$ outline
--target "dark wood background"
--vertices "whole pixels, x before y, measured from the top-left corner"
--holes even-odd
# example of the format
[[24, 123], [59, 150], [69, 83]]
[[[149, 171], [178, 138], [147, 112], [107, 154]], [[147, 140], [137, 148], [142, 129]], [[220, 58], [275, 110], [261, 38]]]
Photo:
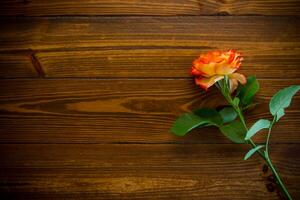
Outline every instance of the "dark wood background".
[[[0, 190], [2, 199], [54, 199], [58, 198], [85, 199], [243, 199], [251, 200], [278, 199], [276, 191], [272, 192], [267, 173], [262, 172], [263, 163], [256, 155], [248, 161], [242, 161], [249, 146], [232, 144], [213, 127], [194, 131], [187, 137], [179, 138], [172, 135], [168, 129], [179, 114], [198, 107], [216, 107], [225, 103], [213, 88], [206, 94], [195, 85], [188, 73], [192, 60], [202, 53], [210, 50], [235, 48], [242, 52], [245, 58], [241, 72], [249, 75], [255, 73], [261, 84], [261, 90], [257, 98], [259, 103], [256, 109], [249, 112], [247, 118], [250, 126], [257, 118], [270, 117], [267, 107], [271, 96], [279, 89], [292, 84], [300, 84], [300, 1], [291, 0], [128, 0], [2, 0], [0, 5]], [[300, 199], [300, 136], [299, 132], [300, 118], [300, 94], [294, 100], [285, 117], [275, 126], [271, 141], [271, 155], [290, 192], [295, 199]], [[260, 134], [255, 140], [263, 142], [266, 134]]]

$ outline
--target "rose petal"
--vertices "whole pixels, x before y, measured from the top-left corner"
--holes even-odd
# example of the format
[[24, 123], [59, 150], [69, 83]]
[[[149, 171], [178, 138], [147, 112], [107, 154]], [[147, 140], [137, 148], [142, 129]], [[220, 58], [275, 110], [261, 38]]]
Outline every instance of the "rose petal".
[[234, 92], [237, 88], [239, 83], [244, 84], [246, 84], [247, 81], [245, 76], [241, 74], [237, 73], [233, 73], [233, 74], [228, 75], [229, 79], [230, 89], [230, 93]]
[[200, 61], [199, 60], [195, 60], [193, 63], [193, 68], [197, 70], [200, 75], [201, 73], [201, 75], [206, 77], [210, 77], [216, 74], [215, 71], [215, 63], [204, 64]]
[[233, 73], [234, 72], [239, 68], [237, 67], [233, 67], [230, 65], [226, 64], [226, 61], [223, 62], [218, 64], [216, 64], [216, 74], [223, 75], [228, 75]]
[[229, 79], [230, 91], [230, 93], [232, 93], [236, 90], [238, 86], [238, 82], [237, 79]]
[[230, 74], [229, 77], [231, 79], [235, 79], [242, 84], [246, 84], [247, 81], [245, 76], [243, 74], [237, 73], [232, 73], [234, 74]]
[[194, 67], [192, 67], [190, 71], [190, 74], [194, 76], [201, 76], [206, 75], [202, 73], [204, 72], [199, 71]]
[[196, 84], [200, 86], [202, 88], [206, 90], [213, 85], [214, 85], [214, 83], [224, 78], [224, 76], [220, 75], [216, 75], [214, 76], [213, 76], [209, 78], [204, 78], [200, 77], [196, 78], [195, 79]]

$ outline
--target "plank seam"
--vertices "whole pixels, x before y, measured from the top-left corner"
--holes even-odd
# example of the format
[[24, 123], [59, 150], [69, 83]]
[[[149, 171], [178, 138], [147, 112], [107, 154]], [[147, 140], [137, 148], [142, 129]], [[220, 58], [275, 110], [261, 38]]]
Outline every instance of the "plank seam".
[[25, 15], [19, 14], [21, 15], [0, 15], [0, 21], [1, 19], [14, 18], [100, 18], [107, 17], [114, 18], [114, 17], [118, 18], [123, 17], [121, 18], [138, 17], [152, 17], [150, 18], [157, 17], [166, 17], [164, 18], [171, 17], [203, 17], [253, 17], [300, 17], [300, 14], [296, 15], [274, 15], [254, 14], [238, 14], [240, 15], [230, 14], [225, 11], [221, 11], [223, 12], [219, 12], [212, 14], [203, 14], [199, 15], [195, 14], [186, 14], [166, 15], [148, 15], [140, 14], [128, 15], [124, 14], [118, 15], [83, 15], [85, 14], [79, 15], [81, 14], [75, 15], [41, 15], [37, 16]]
[[[122, 81], [126, 80], [130, 81], [137, 80], [150, 80], [148, 81], [155, 80], [193, 80], [193, 77], [104, 77], [79, 77], [81, 76], [75, 77], [61, 77], [63, 76], [57, 77], [45, 77], [45, 73], [43, 76], [37, 77], [0, 77], [0, 80], [114, 80], [118, 81], [118, 80]], [[262, 77], [263, 78], [258, 78], [258, 80], [271, 80], [269, 81], [275, 80], [273, 81], [280, 80], [288, 81], [291, 80], [295, 80], [300, 81], [300, 77], [294, 78], [290, 78], [278, 77], [274, 78]]]
[[[242, 144], [230, 143], [231, 142], [225, 143], [205, 143], [179, 142], [156, 142], [158, 143], [152, 142], [154, 143], [148, 142], [68, 142], [70, 143], [62, 142], [52, 142], [54, 143], [48, 142], [50, 143], [44, 142], [28, 142], [30, 143], [22, 142], [4, 142], [2, 143], [1, 141], [0, 145], [19, 145], [17, 144], [24, 145], [240, 145]], [[299, 145], [300, 143], [294, 142], [272, 142], [271, 145]]]
[[219, 17], [226, 18], [230, 18], [247, 17], [247, 18], [251, 17], [256, 18], [254, 17], [279, 18], [300, 18], [300, 12], [299, 15], [263, 15], [255, 14], [233, 15], [224, 15], [224, 11], [220, 14], [202, 15], [48, 15], [36, 16], [16, 15], [12, 16], [8, 15], [0, 15], [0, 21], [3, 20], [20, 20], [41, 19], [45, 20], [45, 19], [49, 20], [54, 19], [93, 19], [114, 18], [165, 18], [189, 18], [194, 17], [198, 18], [205, 17], [210, 18], [210, 17], [214, 18]]

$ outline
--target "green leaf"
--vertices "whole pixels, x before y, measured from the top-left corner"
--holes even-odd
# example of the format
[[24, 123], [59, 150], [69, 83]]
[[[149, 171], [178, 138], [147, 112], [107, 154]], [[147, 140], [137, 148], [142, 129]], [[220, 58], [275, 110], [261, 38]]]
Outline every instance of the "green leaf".
[[277, 121], [282, 117], [286, 114], [285, 113], [283, 109], [280, 109], [277, 113], [276, 117], [276, 121]]
[[233, 142], [236, 143], [245, 143], [245, 141], [244, 139], [247, 131], [246, 130], [242, 123], [239, 121], [234, 121], [226, 125], [224, 125], [220, 127], [220, 131], [228, 138]]
[[192, 112], [195, 114], [203, 119], [204, 119], [210, 122], [211, 125], [221, 126], [223, 123], [222, 117], [220, 115], [215, 109], [209, 108], [202, 108], [198, 109]]
[[220, 127], [223, 123], [222, 119], [220, 115], [216, 110], [209, 108], [202, 108], [197, 110], [192, 113], [186, 113], [177, 118], [177, 119], [174, 123], [172, 129], [171, 127], [171, 132], [178, 136], [183, 136], [193, 129], [202, 126], [203, 126], [211, 125]]
[[186, 113], [177, 118], [177, 119], [174, 123], [171, 129], [171, 132], [178, 136], [183, 136], [193, 129], [201, 125], [203, 125], [209, 123], [209, 122], [204, 120], [198, 116], [192, 113]]
[[277, 122], [284, 114], [284, 109], [288, 107], [290, 104], [293, 97], [300, 89], [300, 85], [295, 85], [282, 89], [275, 94], [272, 98], [269, 105], [270, 111], [273, 116], [277, 116], [276, 117]]
[[231, 122], [235, 120], [237, 116], [237, 114], [233, 107], [227, 107], [223, 108], [223, 109], [219, 111], [219, 113], [223, 121], [223, 123], [227, 123]]
[[257, 121], [249, 130], [246, 135], [245, 140], [248, 140], [258, 132], [263, 129], [269, 128], [270, 124], [270, 121], [265, 119], [261, 119]]
[[259, 90], [259, 84], [255, 76], [249, 76], [247, 79], [247, 83], [244, 85], [240, 85], [237, 92], [237, 95], [240, 99], [242, 105], [244, 106], [248, 105], [252, 102], [253, 98], [255, 95]]
[[265, 146], [263, 145], [259, 145], [254, 148], [248, 151], [244, 158], [244, 160], [246, 160], [250, 158], [253, 154], [263, 147]]

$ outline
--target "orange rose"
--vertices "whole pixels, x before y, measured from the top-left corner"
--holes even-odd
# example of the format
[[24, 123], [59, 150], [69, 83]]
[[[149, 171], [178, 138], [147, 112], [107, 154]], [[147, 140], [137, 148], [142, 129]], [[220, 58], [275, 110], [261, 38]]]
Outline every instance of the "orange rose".
[[209, 52], [206, 54], [202, 54], [198, 59], [194, 60], [193, 65], [191, 70], [191, 74], [195, 77], [195, 81], [197, 85], [206, 90], [210, 87], [216, 82], [223, 79], [225, 74], [228, 76], [230, 85], [230, 92], [232, 92], [238, 87], [238, 83], [244, 84], [246, 83], [246, 79], [244, 75], [238, 73], [234, 73], [240, 66], [243, 59], [240, 54], [233, 50], [226, 51], [228, 52], [214, 51]]

